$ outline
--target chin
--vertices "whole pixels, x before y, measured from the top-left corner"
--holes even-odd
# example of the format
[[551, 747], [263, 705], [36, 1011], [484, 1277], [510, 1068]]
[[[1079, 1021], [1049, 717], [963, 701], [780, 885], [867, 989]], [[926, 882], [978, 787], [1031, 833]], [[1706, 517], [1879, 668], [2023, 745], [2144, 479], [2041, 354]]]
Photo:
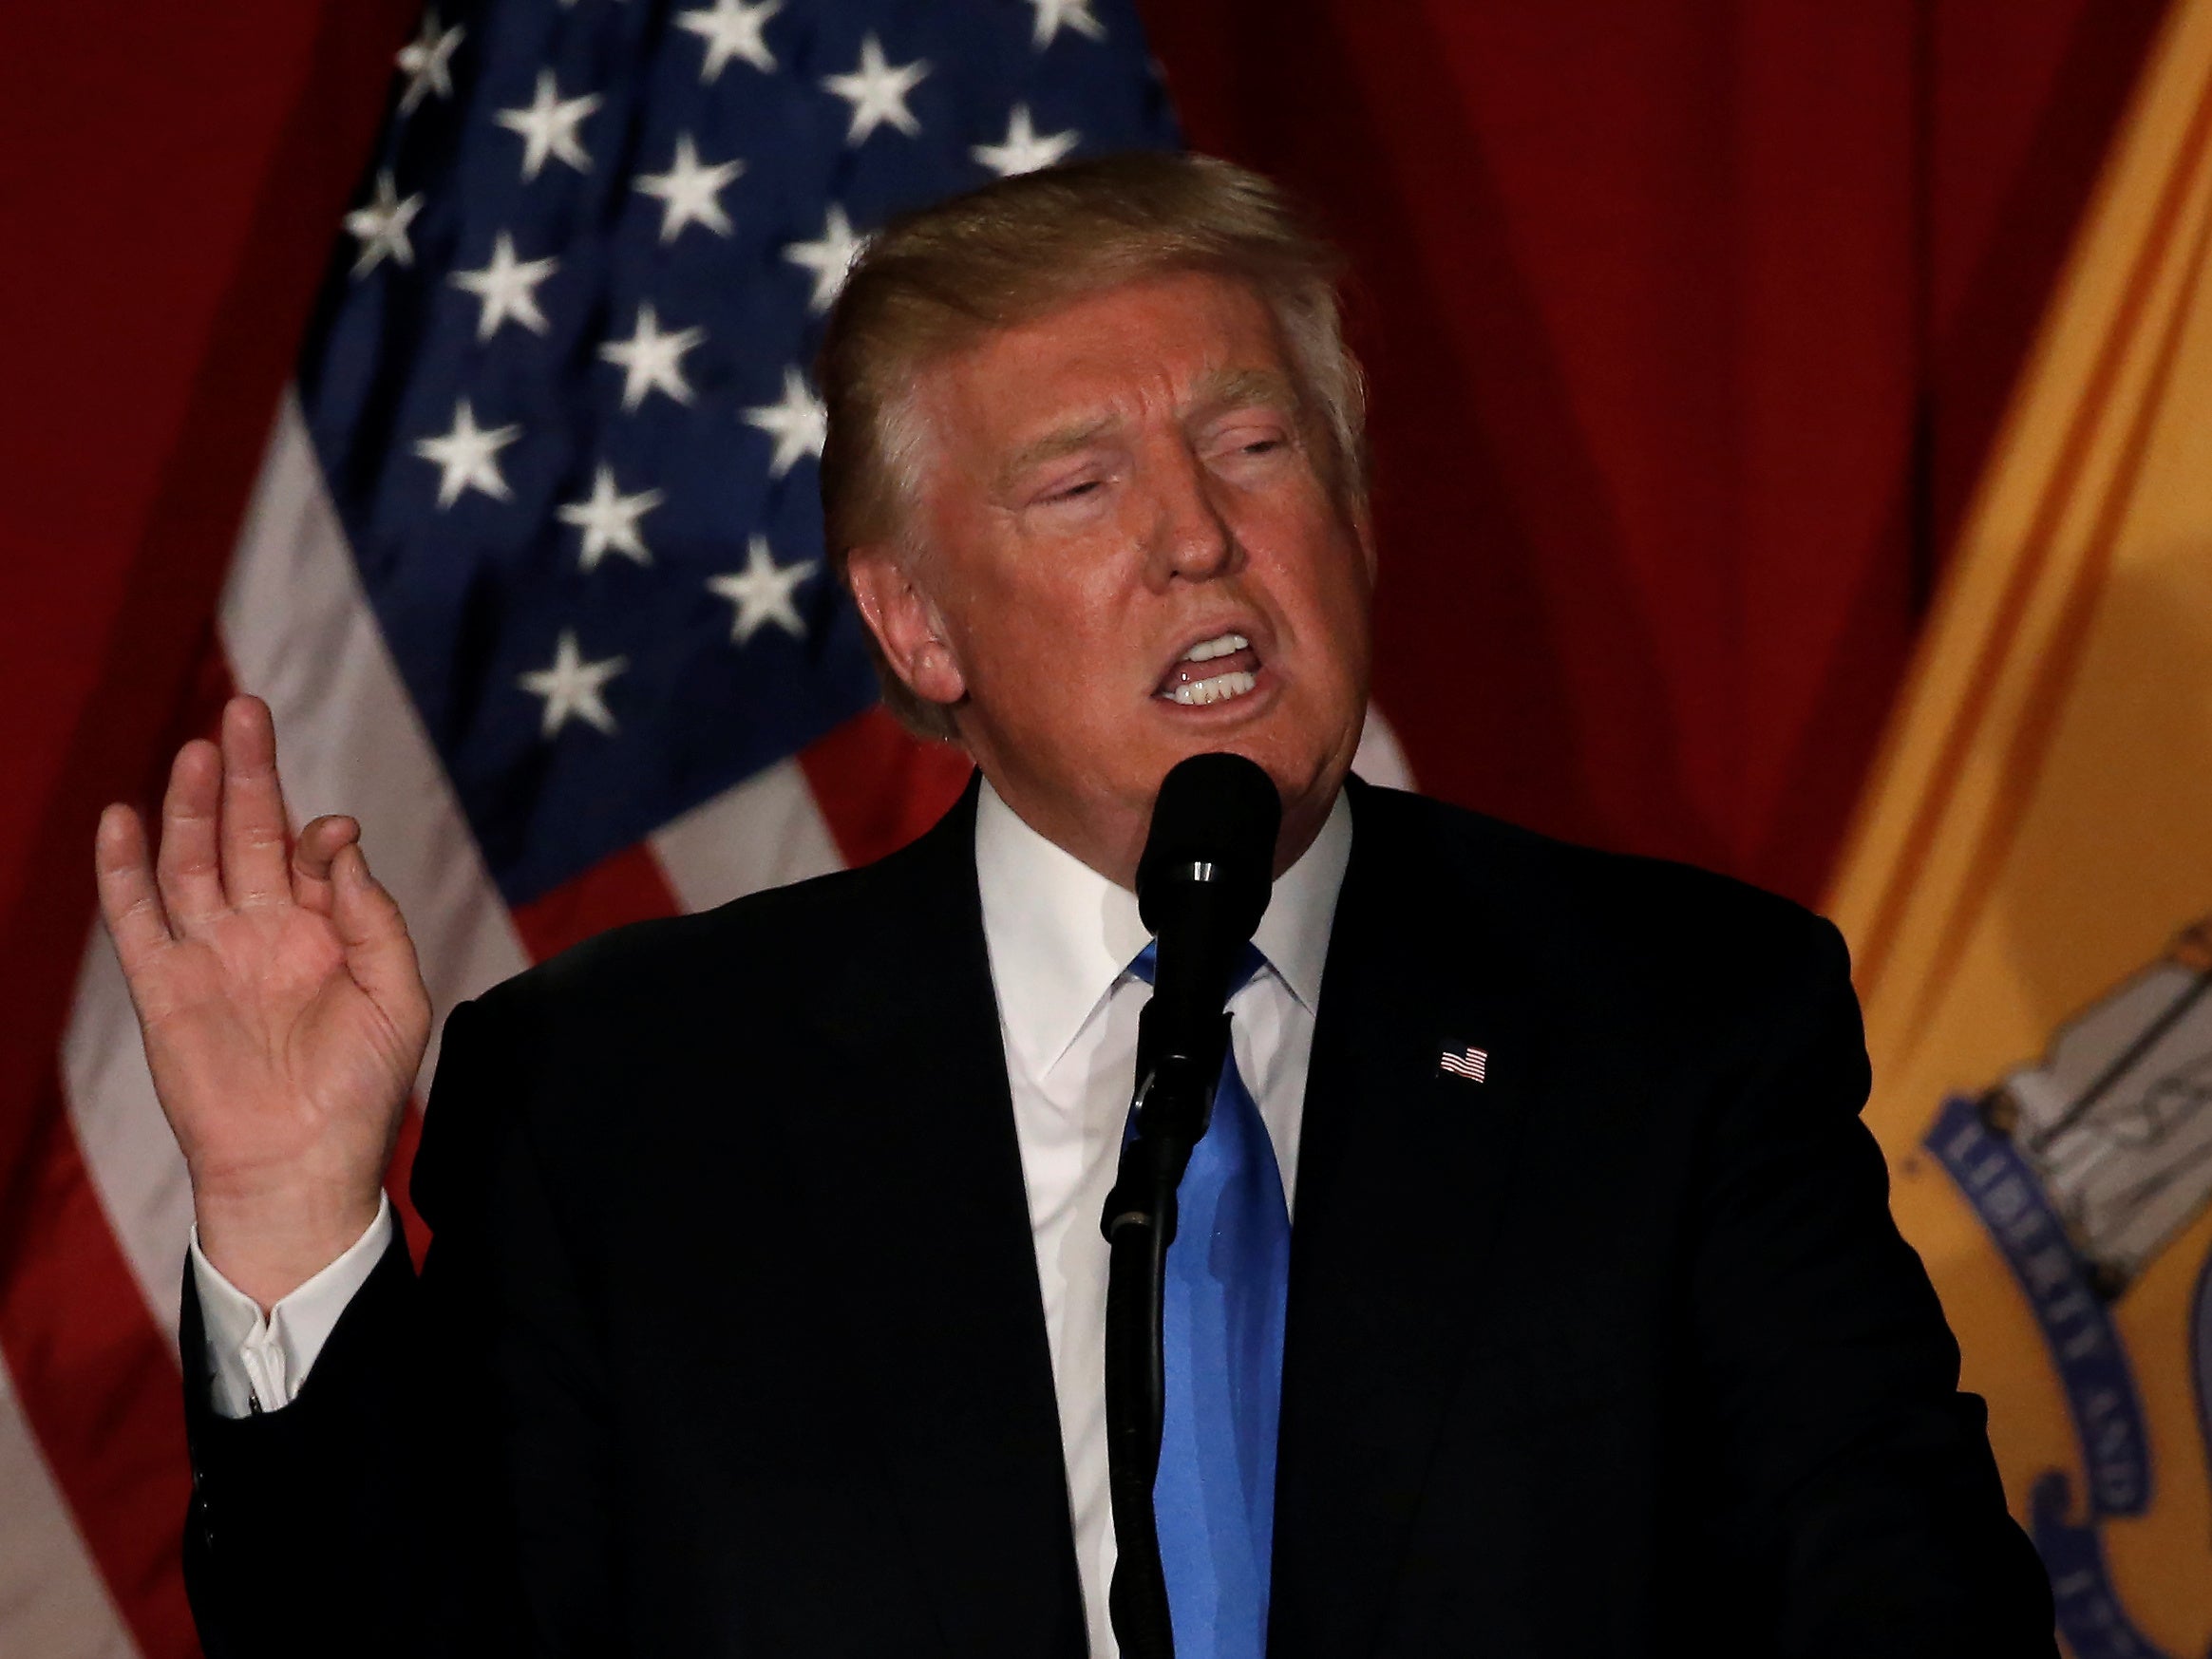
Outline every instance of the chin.
[[1175, 764], [1195, 754], [1219, 751], [1239, 754], [1265, 769], [1289, 805], [1320, 790], [1333, 797], [1356, 745], [1357, 728], [1352, 726], [1349, 742], [1342, 720], [1316, 718], [1277, 699], [1272, 706], [1245, 710], [1237, 704], [1258, 699], [1255, 692], [1249, 698], [1196, 709], [1170, 707], [1170, 718], [1163, 725], [1164, 762], [1157, 767], [1160, 776]]

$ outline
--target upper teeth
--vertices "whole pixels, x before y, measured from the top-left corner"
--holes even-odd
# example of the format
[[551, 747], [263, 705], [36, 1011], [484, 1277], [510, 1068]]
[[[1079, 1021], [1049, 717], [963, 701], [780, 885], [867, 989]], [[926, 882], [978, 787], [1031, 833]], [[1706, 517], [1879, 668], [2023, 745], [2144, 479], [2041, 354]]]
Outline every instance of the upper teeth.
[[1248, 649], [1250, 641], [1243, 635], [1231, 632], [1217, 636], [1195, 645], [1184, 653], [1184, 661], [1202, 662]]

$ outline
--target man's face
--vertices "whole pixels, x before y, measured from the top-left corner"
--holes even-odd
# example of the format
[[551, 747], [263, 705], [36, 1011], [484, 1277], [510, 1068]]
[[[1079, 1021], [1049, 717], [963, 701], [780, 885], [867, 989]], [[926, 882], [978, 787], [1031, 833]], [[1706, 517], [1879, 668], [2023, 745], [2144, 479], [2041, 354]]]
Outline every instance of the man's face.
[[1173, 764], [1196, 752], [1230, 749], [1262, 764], [1285, 799], [1282, 860], [1303, 850], [1328, 810], [1357, 745], [1369, 688], [1371, 545], [1331, 495], [1313, 419], [1301, 424], [1286, 353], [1266, 306], [1242, 283], [1199, 273], [1128, 283], [988, 338], [924, 371], [916, 389], [924, 437], [917, 553], [855, 550], [855, 592], [895, 668], [923, 698], [952, 704], [962, 740], [1000, 794], [1032, 826], [1116, 880], [1130, 880], [1160, 782]]

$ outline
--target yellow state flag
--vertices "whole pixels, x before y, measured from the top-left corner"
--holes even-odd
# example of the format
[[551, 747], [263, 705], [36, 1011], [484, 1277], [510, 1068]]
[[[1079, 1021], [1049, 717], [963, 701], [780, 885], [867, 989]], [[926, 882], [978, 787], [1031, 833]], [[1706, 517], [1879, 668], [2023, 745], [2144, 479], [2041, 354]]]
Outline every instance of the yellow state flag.
[[1991, 461], [1843, 862], [1830, 909], [1852, 943], [1877, 1083], [1867, 1117], [1890, 1159], [1899, 1222], [1927, 1261], [1965, 1352], [1967, 1386], [1986, 1396], [2010, 1498], [2051, 1568], [2062, 1635], [2076, 1659], [2195, 1659], [2212, 1650], [2212, 0], [2177, 0], [2149, 59]]

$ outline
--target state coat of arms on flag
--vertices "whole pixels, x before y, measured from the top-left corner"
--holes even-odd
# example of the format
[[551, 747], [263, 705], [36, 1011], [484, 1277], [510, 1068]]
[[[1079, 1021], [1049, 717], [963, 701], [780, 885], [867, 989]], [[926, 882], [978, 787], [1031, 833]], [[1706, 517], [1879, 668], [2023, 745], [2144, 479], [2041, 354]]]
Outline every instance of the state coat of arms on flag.
[[2181, 0], [2153, 53], [1993, 457], [1843, 870], [1832, 907], [1852, 944], [1877, 1083], [1868, 1117], [1890, 1158], [1899, 1221], [1927, 1261], [1963, 1349], [1965, 1386], [1986, 1396], [2010, 1498], [2051, 1570], [2060, 1633], [2075, 1659], [2181, 1659], [2212, 1651], [2212, 2]]

